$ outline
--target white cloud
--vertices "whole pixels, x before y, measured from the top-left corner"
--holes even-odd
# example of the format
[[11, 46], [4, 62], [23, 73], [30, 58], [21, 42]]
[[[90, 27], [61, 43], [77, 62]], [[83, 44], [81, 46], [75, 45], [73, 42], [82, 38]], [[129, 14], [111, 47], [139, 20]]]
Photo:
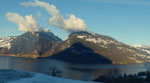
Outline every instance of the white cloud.
[[17, 24], [19, 28], [17, 28], [21, 31], [30, 32], [43, 31], [43, 30], [35, 20], [32, 16], [33, 15], [28, 15], [24, 17], [20, 16], [19, 14], [15, 13], [8, 12], [6, 15], [7, 19], [12, 22]]
[[68, 32], [84, 31], [88, 28], [87, 27], [85, 23], [82, 19], [78, 18], [74, 15], [73, 14], [69, 15], [69, 19], [64, 19], [64, 17], [60, 14], [58, 9], [57, 9], [55, 5], [40, 1], [36, 0], [34, 1], [36, 2], [27, 2], [21, 3], [21, 5], [26, 7], [31, 6], [36, 7], [34, 6], [39, 6], [45, 9], [52, 17], [51, 19], [50, 17], [50, 21], [49, 23], [50, 25], [58, 27], [67, 31]]

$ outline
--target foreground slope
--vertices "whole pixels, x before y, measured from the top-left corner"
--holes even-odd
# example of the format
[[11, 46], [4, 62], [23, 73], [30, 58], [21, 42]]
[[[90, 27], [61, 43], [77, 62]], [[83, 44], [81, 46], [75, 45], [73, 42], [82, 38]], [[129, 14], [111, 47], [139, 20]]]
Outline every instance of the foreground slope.
[[145, 52], [137, 49], [133, 47], [127, 45], [123, 43], [119, 42], [116, 40], [108, 36], [101, 35], [89, 32], [77, 32], [70, 34], [67, 40], [63, 42], [57, 44], [52, 47], [52, 48], [41, 56], [46, 57], [48, 56], [52, 58], [68, 61], [77, 62], [86, 62], [111, 63], [123, 64], [132, 63], [138, 63], [147, 62], [148, 60], [147, 55], [148, 57], [148, 53]]
[[26, 72], [15, 70], [0, 70], [0, 83], [98, 83], [96, 82], [81, 81], [77, 80], [66, 79], [64, 78], [54, 77], [38, 73]]

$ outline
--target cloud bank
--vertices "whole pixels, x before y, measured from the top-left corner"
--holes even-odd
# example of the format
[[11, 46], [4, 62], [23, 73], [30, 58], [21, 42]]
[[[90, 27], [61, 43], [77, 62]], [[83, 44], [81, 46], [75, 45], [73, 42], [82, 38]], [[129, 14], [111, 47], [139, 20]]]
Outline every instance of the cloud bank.
[[44, 29], [39, 26], [39, 25], [32, 16], [33, 15], [28, 15], [24, 17], [20, 16], [19, 14], [15, 13], [8, 12], [6, 15], [7, 19], [12, 22], [18, 25], [19, 28], [17, 28], [21, 31], [28, 32], [32, 32], [43, 31]]
[[60, 28], [66, 30], [66, 31], [71, 33], [72, 32], [80, 31], [84, 31], [88, 28], [87, 27], [84, 21], [81, 19], [72, 14], [68, 16], [70, 17], [68, 19], [64, 19], [64, 17], [60, 14], [58, 9], [57, 9], [55, 5], [40, 1], [36, 0], [33, 2], [27, 2], [21, 3], [21, 5], [26, 7], [31, 6], [36, 7], [34, 6], [39, 6], [43, 8], [52, 16], [49, 20], [49, 24], [52, 26], [55, 26]]

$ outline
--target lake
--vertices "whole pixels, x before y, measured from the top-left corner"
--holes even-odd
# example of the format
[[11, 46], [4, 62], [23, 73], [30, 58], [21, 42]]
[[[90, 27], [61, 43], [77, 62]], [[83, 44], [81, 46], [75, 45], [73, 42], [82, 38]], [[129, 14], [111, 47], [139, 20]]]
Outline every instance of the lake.
[[150, 64], [146, 63], [140, 64], [134, 64], [122, 65], [104, 64], [91, 64], [75, 63], [71, 63], [57, 60], [49, 59], [40, 59], [22, 58], [14, 57], [0, 56], [0, 69], [16, 69], [25, 71], [30, 72], [37, 72], [46, 74], [51, 75], [67, 78], [79, 80], [86, 80], [90, 81], [100, 76], [109, 75], [111, 74], [114, 75], [127, 73], [125, 74], [136, 74], [137, 72], [150, 70]]

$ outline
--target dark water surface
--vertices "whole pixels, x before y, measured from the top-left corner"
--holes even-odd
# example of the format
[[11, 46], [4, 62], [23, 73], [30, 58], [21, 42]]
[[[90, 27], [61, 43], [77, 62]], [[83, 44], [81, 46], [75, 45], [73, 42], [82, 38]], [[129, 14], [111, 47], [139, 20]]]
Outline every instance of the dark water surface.
[[125, 74], [136, 74], [138, 72], [150, 70], [150, 64], [146, 63], [142, 64], [137, 64], [121, 65], [103, 64], [84, 64], [70, 63], [56, 60], [50, 59], [38, 59], [24, 58], [8, 57], [0, 56], [0, 69], [17, 69], [30, 72], [36, 72], [43, 73], [45, 74], [58, 76], [66, 78], [81, 80], [93, 80], [93, 79], [98, 77], [99, 76], [110, 75], [110, 74], [114, 75], [127, 73]]

